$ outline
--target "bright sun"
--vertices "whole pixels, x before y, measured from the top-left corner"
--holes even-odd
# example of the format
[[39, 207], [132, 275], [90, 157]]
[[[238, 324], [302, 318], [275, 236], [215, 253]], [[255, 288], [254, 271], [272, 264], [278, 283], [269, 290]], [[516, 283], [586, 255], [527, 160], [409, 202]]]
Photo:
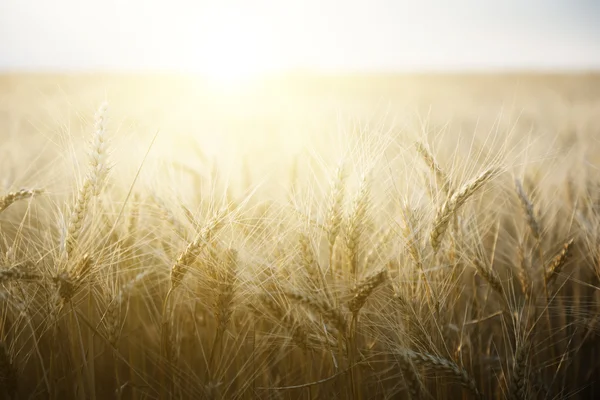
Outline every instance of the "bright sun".
[[236, 13], [230, 9], [217, 9], [211, 9], [209, 14], [205, 14], [202, 23], [188, 41], [182, 44], [188, 51], [192, 71], [209, 80], [212, 84], [225, 88], [232, 88], [248, 84], [265, 75], [278, 70], [275, 46], [274, 35], [240, 13]]

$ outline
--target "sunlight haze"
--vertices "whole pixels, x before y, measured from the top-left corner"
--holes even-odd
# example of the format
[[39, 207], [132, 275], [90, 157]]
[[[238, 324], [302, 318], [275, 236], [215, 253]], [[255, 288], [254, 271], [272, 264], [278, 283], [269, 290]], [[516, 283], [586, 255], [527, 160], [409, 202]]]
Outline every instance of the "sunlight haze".
[[361, 71], [519, 69], [595, 69], [600, 67], [600, 23], [600, 3], [592, 1], [519, 1], [487, 2], [463, 0], [450, 3], [442, 0], [416, 1], [252, 1], [126, 1], [108, 0], [100, 2], [69, 0], [3, 0], [0, 4], [0, 70], [18, 71], [25, 70], [139, 70], [196, 72], [242, 78], [246, 75], [285, 70]]

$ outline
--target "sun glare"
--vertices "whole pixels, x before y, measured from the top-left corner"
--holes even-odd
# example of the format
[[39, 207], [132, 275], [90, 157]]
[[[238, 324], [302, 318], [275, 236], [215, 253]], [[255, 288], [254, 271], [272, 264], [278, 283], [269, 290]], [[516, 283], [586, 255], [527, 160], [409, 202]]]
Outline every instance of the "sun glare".
[[279, 67], [276, 57], [276, 45], [274, 35], [266, 30], [240, 13], [236, 13], [229, 9], [213, 9], [204, 14], [201, 26], [191, 28], [192, 34], [187, 41], [180, 42], [182, 47], [179, 52], [188, 55], [189, 68], [193, 73], [201, 76], [217, 87], [231, 89], [249, 84], [264, 76], [277, 71]]

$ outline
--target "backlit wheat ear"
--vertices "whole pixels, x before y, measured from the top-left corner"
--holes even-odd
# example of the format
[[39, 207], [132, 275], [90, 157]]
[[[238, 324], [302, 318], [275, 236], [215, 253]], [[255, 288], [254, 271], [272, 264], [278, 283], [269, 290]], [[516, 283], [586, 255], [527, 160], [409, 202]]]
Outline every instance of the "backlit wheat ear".
[[561, 272], [571, 252], [572, 246], [574, 242], [574, 239], [571, 239], [563, 245], [563, 248], [559, 254], [554, 257], [549, 266], [546, 270], [546, 283], [549, 287]]
[[33, 271], [29, 264], [24, 263], [10, 268], [6, 268], [0, 269], [0, 283], [12, 281], [36, 281], [41, 279], [41, 275]]
[[54, 278], [58, 291], [59, 296], [63, 304], [69, 303], [83, 283], [88, 277], [90, 273], [93, 261], [90, 255], [86, 253], [79, 261], [72, 270], [66, 270], [58, 274], [58, 276]]
[[417, 142], [416, 145], [417, 152], [419, 153], [427, 165], [434, 174], [436, 179], [437, 185], [442, 189], [444, 193], [448, 194], [451, 189], [450, 181], [445, 173], [444, 173], [436, 162], [432, 154], [428, 150], [421, 142]]
[[347, 329], [347, 323], [346, 319], [342, 313], [323, 300], [308, 296], [298, 292], [289, 290], [285, 292], [287, 298], [302, 304], [334, 325], [341, 333], [345, 333]]
[[0, 198], [0, 213], [10, 206], [12, 204], [18, 201], [30, 198], [42, 193], [44, 191], [40, 189], [23, 189], [16, 192], [11, 192], [7, 194]]
[[75, 203], [68, 221], [65, 242], [65, 251], [67, 255], [71, 254], [79, 238], [83, 223], [88, 211], [89, 204], [93, 198], [98, 196], [105, 183], [109, 172], [108, 157], [108, 152], [106, 139], [105, 122], [106, 104], [103, 104], [97, 112], [96, 117], [95, 131], [92, 140], [90, 156], [90, 170], [84, 179], [82, 185], [79, 189]]
[[443, 374], [448, 374], [458, 379], [463, 386], [470, 390], [473, 395], [477, 398], [482, 398], [474, 380], [466, 370], [451, 360], [430, 354], [415, 352], [411, 350], [406, 350], [406, 355], [416, 364]]
[[508, 396], [509, 400], [525, 400], [529, 399], [528, 392], [528, 385], [529, 381], [528, 372], [528, 362], [530, 346], [530, 343], [528, 339], [524, 339], [523, 341], [517, 344], [512, 366], [509, 383], [509, 391]]
[[536, 240], [540, 240], [540, 226], [535, 216], [534, 208], [532, 203], [529, 199], [522, 186], [520, 180], [515, 179], [516, 190], [522, 208], [532, 235]]
[[118, 343], [120, 338], [122, 322], [121, 321], [121, 309], [122, 303], [118, 301], [116, 297], [109, 300], [104, 317], [104, 323], [106, 331], [106, 335], [109, 342], [113, 347], [116, 347]]
[[222, 227], [223, 219], [223, 212], [220, 212], [210, 220], [202, 229], [195, 240], [189, 243], [185, 250], [180, 254], [171, 269], [170, 275], [171, 281], [171, 290], [173, 290], [180, 285], [182, 280], [186, 273], [188, 268], [196, 259], [200, 253], [211, 240], [214, 234]]
[[480, 275], [486, 280], [492, 289], [502, 296], [504, 296], [504, 290], [500, 278], [497, 273], [497, 272], [493, 270], [490, 266], [483, 264], [478, 258], [473, 259], [473, 264], [477, 270]]
[[400, 351], [397, 355], [397, 360], [399, 364], [401, 373], [408, 391], [411, 400], [419, 400], [423, 398], [423, 386], [416, 369], [411, 359], [408, 355], [406, 351]]
[[90, 178], [94, 192], [94, 196], [98, 196], [103, 187], [106, 182], [110, 168], [108, 158], [108, 146], [106, 128], [107, 104], [105, 101], [99, 108], [95, 115], [95, 131], [92, 139], [90, 157], [90, 168], [91, 166]]
[[369, 297], [380, 285], [384, 283], [387, 275], [387, 268], [384, 268], [379, 271], [366, 278], [358, 284], [354, 291], [353, 297], [350, 301], [348, 307], [353, 314], [357, 314], [364, 305]]
[[525, 253], [524, 248], [522, 243], [519, 243], [518, 248], [518, 258], [517, 262], [518, 274], [517, 273], [518, 278], [521, 288], [526, 300], [530, 299], [532, 286], [531, 279], [529, 272], [529, 267]]
[[136, 286], [142, 282], [152, 272], [148, 271], [143, 271], [134, 276], [134, 277], [123, 285], [120, 289], [118, 293], [116, 298], [118, 302], [122, 303], [126, 301], [129, 297]]
[[430, 234], [430, 242], [435, 252], [438, 249], [444, 234], [452, 217], [468, 199], [497, 173], [497, 168], [489, 168], [478, 176], [465, 184], [453, 193], [450, 197], [442, 206], [439, 210], [434, 221], [432, 230]]
[[358, 193], [356, 195], [353, 201], [351, 210], [348, 219], [346, 234], [346, 246], [350, 269], [352, 276], [356, 277], [358, 270], [359, 250], [360, 237], [363, 230], [369, 203], [369, 186], [368, 175], [364, 174], [362, 178]]

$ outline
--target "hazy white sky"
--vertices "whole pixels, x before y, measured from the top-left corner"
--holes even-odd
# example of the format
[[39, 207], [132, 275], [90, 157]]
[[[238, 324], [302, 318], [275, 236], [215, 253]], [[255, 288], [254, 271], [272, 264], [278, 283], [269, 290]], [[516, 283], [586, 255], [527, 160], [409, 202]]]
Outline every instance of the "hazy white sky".
[[284, 68], [360, 69], [379, 70], [414, 69], [557, 68], [600, 69], [600, 0], [427, 0], [378, 0], [358, 1], [308, 0], [288, 1], [242, 0], [238, 1], [128, 0], [0, 0], [0, 70], [91, 69], [179, 69], [210, 72], [229, 68], [260, 70]]

